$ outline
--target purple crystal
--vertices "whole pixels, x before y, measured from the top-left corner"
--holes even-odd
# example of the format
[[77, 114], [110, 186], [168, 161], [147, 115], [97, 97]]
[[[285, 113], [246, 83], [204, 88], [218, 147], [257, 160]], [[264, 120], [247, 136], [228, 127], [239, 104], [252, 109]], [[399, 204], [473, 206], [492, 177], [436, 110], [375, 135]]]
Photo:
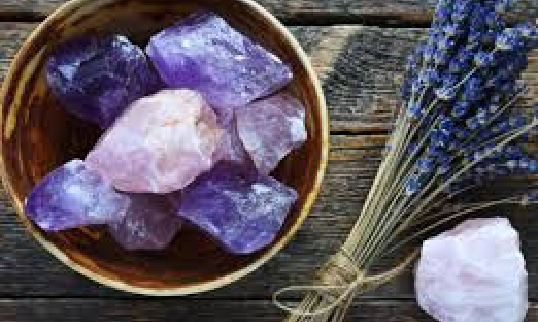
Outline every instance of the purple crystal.
[[83, 226], [109, 223], [122, 220], [130, 203], [129, 198], [114, 191], [112, 187], [103, 180], [99, 174], [86, 168], [84, 162], [79, 160], [73, 160], [50, 173], [35, 187], [26, 200], [25, 210], [28, 215], [38, 226], [47, 231], [56, 231]]
[[109, 230], [114, 239], [126, 249], [131, 251], [138, 250], [161, 250], [166, 248], [181, 227], [181, 220], [174, 215], [170, 205], [166, 197], [157, 195], [143, 194], [131, 194], [127, 196], [132, 200], [126, 216], [122, 221], [109, 224]]
[[293, 78], [292, 69], [277, 57], [234, 29], [222, 18], [210, 13], [198, 13], [170, 28], [166, 29], [151, 38], [146, 50], [147, 54], [154, 63], [167, 85], [173, 87], [194, 89], [202, 93], [213, 106], [222, 109], [243, 105], [258, 98], [269, 95], [289, 84]]
[[225, 132], [222, 139], [222, 143], [217, 151], [219, 160], [229, 161], [238, 164], [243, 164], [252, 163], [252, 162], [243, 145], [237, 131], [236, 120], [235, 118], [230, 118], [232, 119], [222, 121]]
[[292, 189], [287, 187], [270, 177], [244, 167], [239, 167], [230, 163], [220, 162], [210, 172], [203, 174], [191, 185], [181, 192], [174, 193], [170, 197], [176, 208], [177, 214], [205, 231], [222, 244], [231, 252], [237, 254], [249, 254], [260, 250], [272, 242], [297, 199], [297, 193]]
[[247, 106], [238, 110], [236, 115], [237, 121], [237, 128], [239, 136], [244, 147], [260, 171], [266, 174], [270, 172], [277, 166], [280, 161], [292, 151], [302, 146], [307, 138], [307, 132], [305, 126], [305, 113], [304, 106], [294, 97], [288, 94], [282, 93], [269, 98], [251, 103]]
[[148, 63], [143, 51], [138, 47], [132, 44], [125, 36], [117, 35], [109, 36], [87, 36], [76, 38], [62, 45], [49, 59], [46, 66], [46, 75], [49, 86], [52, 91], [71, 113], [83, 119], [96, 124], [103, 128], [109, 127], [118, 116], [135, 100], [157, 90], [160, 85], [160, 81], [158, 75]]

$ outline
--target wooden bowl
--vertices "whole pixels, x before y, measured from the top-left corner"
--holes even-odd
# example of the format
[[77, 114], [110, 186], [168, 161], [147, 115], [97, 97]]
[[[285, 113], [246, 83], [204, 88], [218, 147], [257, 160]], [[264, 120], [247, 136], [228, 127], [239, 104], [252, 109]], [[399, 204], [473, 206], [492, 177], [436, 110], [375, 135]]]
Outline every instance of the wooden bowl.
[[[2, 92], [1, 143], [1, 173], [3, 182], [21, 219], [44, 248], [74, 270], [106, 286], [130, 292], [151, 295], [184, 295], [206, 291], [227, 285], [258, 268], [286, 245], [307, 216], [320, 188], [327, 164], [329, 144], [329, 129], [327, 111], [321, 87], [305, 53], [289, 31], [264, 9], [251, 0], [74, 0], [61, 7], [34, 31], [12, 63], [4, 83]], [[32, 188], [45, 174], [71, 159], [84, 157], [98, 139], [100, 130], [68, 115], [47, 89], [43, 71], [44, 62], [53, 48], [70, 37], [86, 33], [117, 32], [125, 34], [141, 45], [145, 44], [149, 36], [197, 10], [201, 5], [221, 15], [237, 28], [255, 39], [293, 65], [296, 78], [290, 88], [307, 106], [307, 125], [309, 137], [306, 147], [284, 160], [275, 173], [278, 180], [297, 188], [300, 198], [276, 240], [264, 250], [251, 256], [234, 256], [227, 253], [196, 230], [188, 229], [181, 231], [167, 250], [158, 253], [125, 251], [114, 242], [103, 227], [81, 228], [58, 233], [47, 233], [35, 226], [24, 214], [23, 205], [25, 198]]]

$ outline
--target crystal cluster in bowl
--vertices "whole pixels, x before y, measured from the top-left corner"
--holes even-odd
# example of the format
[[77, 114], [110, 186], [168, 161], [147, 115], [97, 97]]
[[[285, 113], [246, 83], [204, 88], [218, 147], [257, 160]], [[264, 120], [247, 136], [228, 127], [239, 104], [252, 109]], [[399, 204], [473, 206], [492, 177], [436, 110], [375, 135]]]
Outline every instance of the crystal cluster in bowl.
[[26, 200], [26, 212], [39, 227], [47, 231], [57, 231], [91, 225], [107, 225], [111, 235], [127, 250], [160, 250], [166, 248], [183, 225], [194, 225], [233, 254], [248, 254], [261, 250], [273, 241], [298, 197], [297, 192], [270, 176], [283, 158], [303, 145], [307, 138], [304, 105], [284, 89], [294, 80], [291, 67], [260, 45], [231, 27], [223, 18], [208, 12], [199, 12], [151, 37], [145, 51], [122, 35], [86, 35], [66, 42], [53, 53], [47, 62], [46, 75], [49, 88], [70, 113], [103, 129], [104, 133], [85, 160], [72, 160], [50, 173], [35, 187]]

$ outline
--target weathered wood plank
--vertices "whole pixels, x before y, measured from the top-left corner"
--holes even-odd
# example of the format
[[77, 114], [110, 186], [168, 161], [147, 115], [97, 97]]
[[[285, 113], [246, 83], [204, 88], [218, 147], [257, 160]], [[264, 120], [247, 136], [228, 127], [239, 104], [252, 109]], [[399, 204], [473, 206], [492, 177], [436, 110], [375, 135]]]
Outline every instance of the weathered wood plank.
[[[280, 0], [259, 0], [258, 2], [286, 23], [306, 25], [327, 25], [341, 23], [369, 24], [384, 25], [407, 24], [428, 24], [431, 18], [431, 13], [437, 1], [433, 0], [296, 0], [292, 1]], [[34, 21], [42, 19], [68, 0], [3, 0], [0, 4], [0, 16], [6, 21], [17, 19]], [[514, 11], [530, 18], [536, 17], [538, 10], [538, 6], [534, 5], [527, 9], [520, 5]]]
[[[12, 322], [47, 322], [51, 321], [62, 322], [105, 322], [114, 321], [145, 322], [192, 321], [203, 322], [230, 321], [239, 322], [243, 321], [270, 322], [281, 321], [285, 315], [267, 301], [243, 300], [207, 301], [175, 298], [177, 299], [146, 299], [138, 301], [128, 300], [98, 299], [0, 299], [0, 320]], [[409, 302], [402, 303], [391, 301], [375, 301], [373, 302], [364, 302], [351, 308], [346, 321], [377, 322], [428, 322], [433, 321], [414, 304]], [[536, 308], [532, 307], [530, 314], [536, 316]]]
[[[380, 0], [299, 0], [292, 1], [274, 0], [259, 0], [260, 3], [278, 17], [286, 21], [313, 23], [321, 23], [335, 21], [340, 22], [344, 21], [359, 22], [365, 19], [420, 22], [428, 21], [428, 16], [431, 6], [431, 1], [413, 0], [392, 0], [388, 1]], [[5, 19], [12, 17], [18, 17], [22, 19], [42, 19], [68, 0], [3, 0], [0, 4], [0, 11]]]
[[[177, 321], [218, 322], [223, 321], [244, 322], [272, 322], [281, 321], [285, 315], [266, 301], [246, 300], [202, 301], [175, 298], [177, 299], [147, 299], [138, 301], [126, 300], [96, 299], [0, 299], [0, 320], [12, 322], [47, 322], [51, 321], [60, 322], [107, 322], [111, 321], [124, 322], [162, 322]], [[384, 300], [380, 301], [364, 301], [360, 303], [355, 303], [349, 310], [345, 321], [378, 322], [430, 322], [434, 321], [414, 303], [409, 301], [399, 301]], [[530, 307], [526, 321], [538, 321], [538, 303], [532, 303]]]

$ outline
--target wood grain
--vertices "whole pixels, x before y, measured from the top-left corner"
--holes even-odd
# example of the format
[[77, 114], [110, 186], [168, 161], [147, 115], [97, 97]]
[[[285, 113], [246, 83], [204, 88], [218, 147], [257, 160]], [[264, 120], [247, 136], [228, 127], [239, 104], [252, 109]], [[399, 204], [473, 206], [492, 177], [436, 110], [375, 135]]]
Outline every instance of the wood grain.
[[[424, 22], [428, 19], [428, 13], [431, 6], [431, 1], [415, 0], [392, 0], [388, 1], [380, 0], [303, 0], [290, 1], [269, 0], [260, 0], [259, 2], [280, 18], [286, 20], [296, 22], [301, 21], [316, 22], [320, 23], [330, 21], [359, 21], [371, 18], [378, 20], [384, 19], [397, 21], [404, 20]], [[7, 17], [19, 17], [23, 19], [41, 19], [61, 5], [67, 0], [3, 0], [0, 5], [0, 12]]]
[[[292, 1], [272, 0], [259, 0], [258, 2], [268, 9], [275, 15], [283, 21], [291, 24], [312, 25], [325, 25], [341, 23], [388, 25], [414, 24], [425, 25], [429, 23], [434, 6], [437, 1], [431, 0], [296, 0]], [[0, 4], [0, 17], [7, 19], [18, 19], [24, 21], [39, 21], [68, 0], [3, 0]], [[538, 10], [536, 5], [527, 8], [520, 5], [514, 10], [518, 14], [529, 18], [536, 17]]]
[[[95, 299], [6, 299], [0, 301], [0, 320], [12, 322], [47, 322], [51, 321], [62, 322], [99, 322], [120, 321], [143, 322], [151, 321], [168, 322], [181, 320], [187, 322], [222, 322], [229, 321], [238, 322], [242, 321], [271, 322], [280, 321], [284, 318], [284, 314], [274, 307], [269, 301], [253, 300], [233, 300], [213, 301], [182, 299], [172, 299], [116, 300], [110, 299], [106, 301]], [[347, 321], [406, 322], [432, 322], [413, 302], [379, 301], [363, 301], [350, 309]], [[531, 310], [531, 315], [537, 316], [537, 310], [534, 306]]]
[[[234, 300], [212, 301], [180, 299], [157, 300], [147, 299], [134, 301], [130, 300], [66, 299], [2, 299], [0, 303], [0, 320], [12, 322], [47, 322], [51, 321], [60, 322], [102, 322], [119, 321], [142, 322], [154, 321], [165, 322], [174, 322], [179, 320], [187, 322], [240, 322], [244, 321], [269, 322], [281, 321], [285, 317], [283, 313], [274, 308], [270, 302], [261, 300]], [[375, 300], [363, 301], [355, 304], [349, 310], [345, 321], [376, 322], [434, 322], [413, 301]], [[530, 322], [538, 320], [538, 304], [531, 304], [526, 321]]]

